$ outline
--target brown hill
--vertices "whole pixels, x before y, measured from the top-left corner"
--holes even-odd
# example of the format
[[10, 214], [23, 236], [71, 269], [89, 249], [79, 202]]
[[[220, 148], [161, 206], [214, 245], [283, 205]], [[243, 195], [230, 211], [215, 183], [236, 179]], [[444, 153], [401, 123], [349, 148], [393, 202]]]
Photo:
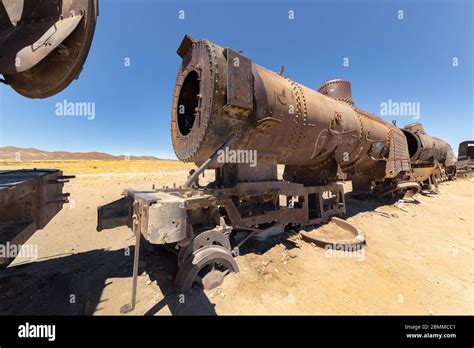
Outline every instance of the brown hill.
[[[43, 160], [121, 160], [125, 159], [125, 155], [117, 156], [105, 153], [97, 152], [78, 152], [56, 151], [52, 152], [40, 150], [33, 148], [23, 148], [11, 146], [7, 146], [5, 147], [0, 147], [0, 160], [5, 160], [10, 161], [19, 160], [23, 161], [28, 160], [42, 161]], [[127, 157], [131, 160], [159, 160], [158, 158], [151, 156], [130, 156]]]

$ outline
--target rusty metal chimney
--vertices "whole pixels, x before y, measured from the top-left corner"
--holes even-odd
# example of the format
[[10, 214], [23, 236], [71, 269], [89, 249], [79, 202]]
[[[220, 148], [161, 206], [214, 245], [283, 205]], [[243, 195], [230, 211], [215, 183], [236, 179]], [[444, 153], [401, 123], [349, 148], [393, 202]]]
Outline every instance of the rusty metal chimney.
[[345, 102], [351, 105], [355, 105], [352, 99], [351, 87], [351, 83], [349, 81], [342, 79], [333, 79], [326, 82], [322, 84], [318, 90], [320, 93], [330, 97], [337, 100]]

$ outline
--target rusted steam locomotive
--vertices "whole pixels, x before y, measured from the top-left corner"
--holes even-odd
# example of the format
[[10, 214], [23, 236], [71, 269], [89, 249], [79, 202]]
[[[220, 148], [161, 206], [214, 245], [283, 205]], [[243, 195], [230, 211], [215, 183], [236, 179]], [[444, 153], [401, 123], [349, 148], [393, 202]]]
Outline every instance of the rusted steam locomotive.
[[[206, 40], [195, 40], [186, 35], [176, 52], [182, 58], [175, 85], [171, 116], [171, 134], [174, 150], [180, 160], [198, 165], [182, 187], [161, 189], [144, 192], [128, 190], [123, 198], [98, 208], [98, 231], [123, 225], [131, 227], [136, 235], [136, 262], [138, 258], [141, 234], [151, 244], [169, 244], [179, 251], [179, 270], [174, 284], [184, 293], [197, 283], [207, 289], [219, 286], [228, 272], [239, 271], [234, 256], [239, 246], [251, 237], [271, 227], [293, 225], [302, 227], [325, 222], [331, 217], [345, 212], [344, 190], [337, 177], [339, 167], [352, 180], [355, 191], [384, 195], [393, 192], [420, 191], [420, 182], [427, 180], [436, 166], [451, 170], [452, 151], [446, 143], [426, 135], [420, 124], [401, 129], [357, 107], [352, 100], [350, 82], [341, 79], [325, 82], [318, 92], [255, 64], [248, 58], [229, 48], [223, 48]], [[220, 154], [232, 151], [256, 151], [257, 165], [235, 161]], [[206, 186], [199, 185], [198, 177], [206, 169], [215, 169], [215, 180]], [[285, 165], [282, 181], [277, 175], [277, 164]], [[134, 277], [138, 267], [135, 261]]]

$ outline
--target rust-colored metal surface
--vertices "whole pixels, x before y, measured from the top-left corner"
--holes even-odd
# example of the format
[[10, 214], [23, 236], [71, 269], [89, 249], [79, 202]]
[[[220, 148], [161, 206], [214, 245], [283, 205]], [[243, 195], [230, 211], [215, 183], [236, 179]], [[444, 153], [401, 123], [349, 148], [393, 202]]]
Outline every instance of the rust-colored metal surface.
[[426, 134], [423, 126], [419, 123], [413, 123], [404, 127], [402, 130], [407, 140], [412, 169], [412, 179], [419, 182], [436, 181], [440, 181], [454, 178], [456, 174], [456, 163], [454, 151], [448, 143], [438, 138]]
[[456, 161], [457, 176], [461, 177], [466, 178], [474, 176], [474, 140], [469, 141], [460, 142], [459, 146], [457, 163]]
[[351, 85], [349, 81], [342, 79], [336, 79], [325, 82], [317, 91], [325, 95], [337, 100], [343, 101], [351, 105], [355, 104], [354, 103], [352, 98]]
[[4, 82], [24, 96], [31, 98], [45, 98], [60, 92], [79, 76], [91, 46], [98, 12], [98, 0], [5, 0], [0, 5], [0, 72], [5, 78]]
[[[68, 182], [71, 176], [64, 176], [62, 172], [57, 170], [17, 170], [13, 171], [0, 171], [0, 245], [4, 247], [9, 246], [20, 247], [38, 230], [44, 228], [49, 221], [62, 209], [64, 203], [67, 203], [69, 194], [63, 192], [64, 183]], [[16, 258], [13, 256], [0, 255], [0, 269], [7, 266]]]
[[[195, 40], [186, 36], [179, 49], [179, 54], [183, 59], [176, 81], [171, 119], [171, 132], [174, 149], [179, 159], [202, 164], [233, 133], [237, 138], [232, 148], [257, 150], [259, 162], [286, 164], [284, 178], [291, 182], [301, 183], [307, 186], [325, 183], [336, 180], [338, 166], [351, 178], [360, 183], [370, 181], [379, 184], [396, 179], [407, 179], [411, 168], [405, 135], [397, 127], [353, 105], [350, 82], [340, 79], [329, 81], [322, 85], [318, 92], [255, 64], [240, 54], [205, 40]], [[215, 162], [209, 167], [223, 167]]]

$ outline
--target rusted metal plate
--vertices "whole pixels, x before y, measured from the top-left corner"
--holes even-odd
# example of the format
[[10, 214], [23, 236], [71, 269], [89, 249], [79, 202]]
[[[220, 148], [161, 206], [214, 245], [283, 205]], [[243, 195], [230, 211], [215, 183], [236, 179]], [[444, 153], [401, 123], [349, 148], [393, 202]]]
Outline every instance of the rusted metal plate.
[[[8, 244], [21, 247], [37, 230], [44, 228], [47, 224], [62, 208], [64, 203], [67, 203], [69, 194], [63, 193], [63, 187], [70, 177], [64, 176], [61, 171], [55, 170], [16, 170], [14, 171], [0, 171], [0, 245], [4, 246]], [[14, 260], [14, 256], [5, 258], [0, 257], [0, 268], [5, 267]]]
[[408, 150], [408, 146], [406, 138], [400, 130], [394, 127], [390, 129], [390, 151], [386, 169], [387, 177], [392, 178], [396, 177], [400, 172], [409, 172], [411, 169], [410, 162], [410, 158]]
[[187, 35], [186, 34], [177, 50], [177, 54], [182, 58], [184, 58], [191, 49], [194, 41], [190, 36]]
[[330, 224], [325, 228], [338, 228], [349, 233], [350, 237], [338, 237], [326, 235], [317, 229], [313, 229], [312, 231], [302, 231], [298, 232], [302, 235], [303, 240], [314, 244], [320, 247], [325, 248], [337, 249], [348, 251], [352, 249], [355, 251], [366, 244], [366, 237], [364, 232], [355, 225], [345, 220], [336, 217], [332, 217]]
[[246, 110], [251, 110], [253, 105], [252, 67], [252, 63], [251, 60], [236, 52], [231, 49], [227, 48], [224, 54], [227, 59], [227, 69], [228, 73], [227, 78], [227, 103], [226, 108], [230, 109], [234, 107]]
[[132, 206], [133, 200], [129, 195], [118, 200], [102, 206], [97, 207], [98, 215], [97, 226], [96, 230], [99, 232], [105, 229], [109, 229], [121, 226], [125, 226], [132, 227]]
[[135, 194], [134, 199], [139, 203], [140, 209], [140, 218], [141, 232], [151, 244], [164, 244], [177, 242], [186, 238], [187, 226], [187, 212], [184, 205], [185, 198], [178, 193], [174, 194], [158, 191], [153, 193], [139, 193]]

